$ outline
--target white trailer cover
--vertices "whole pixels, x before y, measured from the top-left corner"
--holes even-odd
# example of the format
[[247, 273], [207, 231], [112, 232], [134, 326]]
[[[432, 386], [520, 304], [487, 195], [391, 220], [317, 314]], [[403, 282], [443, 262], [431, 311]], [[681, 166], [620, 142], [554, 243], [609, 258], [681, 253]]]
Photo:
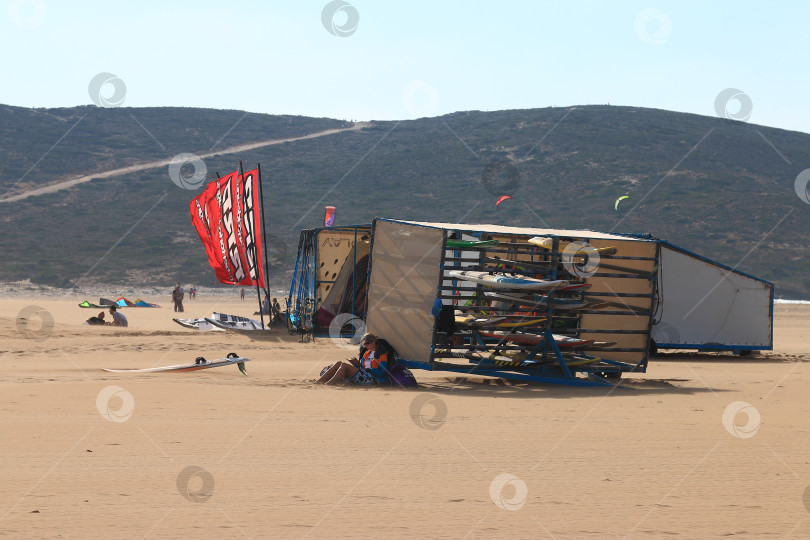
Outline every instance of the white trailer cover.
[[659, 348], [699, 348], [707, 345], [711, 348], [772, 348], [772, 284], [750, 277], [678, 248], [665, 242], [661, 242], [659, 285], [661, 292], [661, 310], [658, 315], [660, 321], [653, 326], [652, 336]]

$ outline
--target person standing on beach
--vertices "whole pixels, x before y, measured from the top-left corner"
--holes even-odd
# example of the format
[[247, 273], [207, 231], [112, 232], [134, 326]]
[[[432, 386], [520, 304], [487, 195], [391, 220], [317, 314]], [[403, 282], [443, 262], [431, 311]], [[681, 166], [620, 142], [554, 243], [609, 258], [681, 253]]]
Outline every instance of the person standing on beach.
[[178, 283], [172, 293], [172, 301], [174, 305], [174, 312], [180, 312], [184, 311], [183, 308], [182, 298], [183, 294], [179, 283]]
[[184, 311], [183, 305], [184, 295], [184, 290], [180, 282], [177, 282], [177, 287], [179, 291], [179, 311], [182, 312]]
[[240, 292], [240, 297], [244, 302], [245, 296], [245, 290], [243, 287]]

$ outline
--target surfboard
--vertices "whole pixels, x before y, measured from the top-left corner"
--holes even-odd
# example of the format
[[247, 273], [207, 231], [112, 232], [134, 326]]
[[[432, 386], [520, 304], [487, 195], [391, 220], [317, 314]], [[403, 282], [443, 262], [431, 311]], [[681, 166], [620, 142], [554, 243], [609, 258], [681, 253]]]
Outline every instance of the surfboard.
[[217, 328], [224, 330], [232, 330], [236, 329], [250, 331], [265, 330], [259, 321], [247, 320], [249, 321], [222, 321], [211, 318], [205, 318], [205, 321]]
[[[533, 237], [528, 240], [530, 244], [538, 246], [548, 250], [551, 250], [553, 246], [553, 239], [549, 237]], [[608, 256], [617, 254], [617, 248], [612, 246], [599, 248], [592, 246], [581, 252], [581, 255], [587, 255], [587, 252], [593, 250], [602, 255]], [[559, 251], [562, 252], [572, 242], [560, 240], [559, 243]]]
[[[549, 300], [546, 296], [511, 295], [503, 293], [487, 292], [484, 299], [496, 302], [500, 302], [519, 306], [532, 307], [544, 309], [549, 305]], [[550, 305], [555, 308], [566, 309], [571, 310], [585, 308], [588, 304], [587, 300], [559, 298], [554, 298]]]
[[224, 330], [213, 325], [204, 318], [181, 319], [173, 318], [172, 320], [185, 328], [203, 331], [224, 331]]
[[493, 351], [470, 351], [466, 349], [436, 349], [437, 354], [451, 355], [452, 357], [461, 358], [476, 362], [497, 363], [500, 365], [521, 366], [535, 364], [539, 364], [539, 362], [533, 361], [525, 361], [498, 354]]
[[[543, 334], [538, 334], [516, 331], [509, 332], [501, 331], [481, 331], [480, 334], [485, 337], [500, 339], [504, 339], [511, 342], [527, 345], [539, 345], [544, 339]], [[594, 344], [594, 340], [588, 340], [557, 334], [551, 334], [558, 347], [583, 347]]]
[[525, 318], [508, 320], [495, 324], [496, 327], [511, 328], [526, 326], [530, 326], [539, 325], [547, 319], [544, 317], [542, 318]]
[[[519, 356], [506, 356], [494, 354], [490, 354], [485, 356], [484, 362], [492, 362], [501, 365], [507, 365], [513, 367], [527, 367], [547, 365], [560, 365], [560, 361], [553, 354], [545, 364], [540, 360], [524, 360]], [[577, 356], [571, 353], [563, 353], [563, 359], [568, 367], [582, 366], [601, 361], [601, 358]], [[523, 353], [523, 357], [528, 356]]]
[[522, 271], [531, 270], [539, 272], [547, 272], [550, 267], [550, 262], [530, 261], [521, 261], [509, 259], [504, 259], [496, 257], [484, 257], [483, 262], [502, 266], [513, 267]]
[[[502, 266], [509, 267], [525, 271], [547, 272], [550, 267], [550, 262], [534, 261], [524, 261], [491, 257], [484, 257], [483, 262]], [[618, 265], [610, 264], [600, 260], [599, 268], [613, 270], [640, 276], [649, 279], [656, 273]]]
[[204, 317], [200, 319], [201, 318], [183, 319], [173, 318], [172, 320], [178, 324], [185, 328], [194, 329], [199, 329], [198, 326], [201, 321], [205, 321]]
[[236, 364], [241, 372], [245, 375], [247, 374], [243, 363], [252, 360], [249, 358], [235, 356], [207, 361], [201, 357], [192, 363], [168, 366], [138, 369], [116, 369], [102, 368], [103, 371], [113, 373], [146, 373], [169, 372], [178, 372], [193, 371], [218, 367], [229, 365]]
[[[563, 359], [568, 367], [572, 367], [588, 365], [589, 364], [601, 362], [601, 358], [593, 357], [584, 357], [572, 355], [573, 354], [563, 353]], [[560, 365], [559, 361], [555, 359], [553, 363], [555, 365]]]
[[224, 323], [231, 322], [259, 322], [255, 320], [248, 317], [232, 315], [217, 312], [213, 312], [210, 318]]
[[[604, 348], [612, 347], [618, 343], [617, 341], [593, 341], [592, 343], [582, 346], [573, 345], [572, 347], [582, 351], [595, 350], [600, 350]], [[525, 356], [525, 351], [505, 350], [502, 354], [511, 355], [519, 355], [523, 354]], [[563, 356], [567, 355], [578, 354], [566, 351], [562, 351]], [[558, 348], [564, 349], [568, 346], [564, 344], [558, 343]], [[566, 338], [571, 336], [562, 336]], [[572, 338], [576, 340], [581, 338]]]
[[464, 315], [455, 316], [455, 322], [460, 325], [475, 326], [489, 326], [504, 321], [507, 317], [499, 316], [486, 316]]
[[[469, 351], [465, 349], [440, 349], [435, 352], [442, 354], [449, 354], [454, 357], [467, 359], [480, 365], [490, 364], [507, 367], [522, 368], [527, 368], [552, 365], [560, 365], [558, 359], [554, 355], [545, 364], [540, 360], [524, 360], [518, 357], [514, 357], [498, 354], [494, 351]], [[583, 366], [601, 361], [601, 359], [596, 357], [585, 357], [574, 355], [570, 353], [563, 353], [563, 359], [568, 367], [572, 367]]]
[[618, 341], [595, 341], [591, 347], [591, 348], [598, 347], [600, 348], [605, 347], [610, 347], [615, 345], [618, 344]]
[[569, 285], [569, 282], [564, 280], [542, 280], [525, 277], [517, 277], [511, 276], [501, 273], [492, 273], [477, 271], [464, 271], [452, 270], [448, 272], [448, 276], [459, 279], [476, 283], [494, 288], [507, 289], [546, 290], [555, 289]]
[[[573, 293], [584, 292], [588, 290], [593, 286], [589, 283], [569, 283], [569, 284], [554, 288], [553, 290], [557, 293]], [[522, 278], [525, 279], [535, 279], [533, 278]]]
[[448, 239], [445, 245], [446, 247], [473, 248], [480, 248], [485, 247], [494, 246], [498, 245], [499, 241], [497, 240], [475, 241], [458, 240], [454, 239]]

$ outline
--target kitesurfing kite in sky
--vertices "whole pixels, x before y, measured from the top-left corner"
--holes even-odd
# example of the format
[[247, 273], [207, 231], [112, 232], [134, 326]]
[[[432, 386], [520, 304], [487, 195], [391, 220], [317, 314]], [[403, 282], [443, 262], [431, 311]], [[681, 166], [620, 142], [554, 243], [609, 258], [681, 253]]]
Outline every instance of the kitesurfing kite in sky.
[[511, 199], [512, 197], [508, 195], [504, 195], [500, 197], [499, 197], [496, 203], [496, 207], [498, 207], [503, 200]]
[[625, 195], [618, 198], [617, 198], [614, 204], [614, 210], [617, 211], [618, 211], [618, 207], [621, 201], [625, 199], [629, 199], [630, 197], [627, 195]]

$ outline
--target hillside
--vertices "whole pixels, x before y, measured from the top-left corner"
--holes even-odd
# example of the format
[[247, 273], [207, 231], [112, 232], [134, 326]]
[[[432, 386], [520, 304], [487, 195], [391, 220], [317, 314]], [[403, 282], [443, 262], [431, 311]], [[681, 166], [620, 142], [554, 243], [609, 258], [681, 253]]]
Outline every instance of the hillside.
[[[437, 118], [397, 122], [375, 122], [368, 128], [205, 159], [209, 174], [233, 170], [241, 159], [247, 167], [262, 163], [266, 219], [275, 285], [285, 287], [294, 262], [299, 229], [320, 226], [325, 204], [338, 206], [337, 224], [367, 223], [373, 216], [649, 233], [777, 284], [777, 296], [810, 299], [810, 278], [803, 268], [810, 255], [810, 206], [798, 199], [793, 186], [797, 174], [810, 165], [810, 135], [695, 115], [629, 107], [591, 106], [490, 112], [461, 112]], [[30, 277], [39, 282], [60, 285], [79, 282], [168, 284], [176, 280], [208, 284], [214, 279], [188, 216], [188, 201], [197, 193], [178, 188], [163, 168], [94, 181], [64, 191], [0, 205], [3, 260], [0, 267], [2, 282]], [[219, 141], [222, 147], [253, 141], [296, 136], [341, 126], [338, 120], [260, 115], [195, 109], [99, 109], [94, 107], [36, 110], [0, 106], [0, 157], [7, 166], [0, 174], [0, 188], [4, 193], [31, 169], [9, 194], [74, 175], [169, 157], [181, 152], [206, 153]], [[515, 197], [495, 207], [496, 198], [504, 193]], [[615, 212], [614, 201], [620, 195], [630, 195]], [[51, 150], [47, 151], [78, 120], [74, 128]]]

